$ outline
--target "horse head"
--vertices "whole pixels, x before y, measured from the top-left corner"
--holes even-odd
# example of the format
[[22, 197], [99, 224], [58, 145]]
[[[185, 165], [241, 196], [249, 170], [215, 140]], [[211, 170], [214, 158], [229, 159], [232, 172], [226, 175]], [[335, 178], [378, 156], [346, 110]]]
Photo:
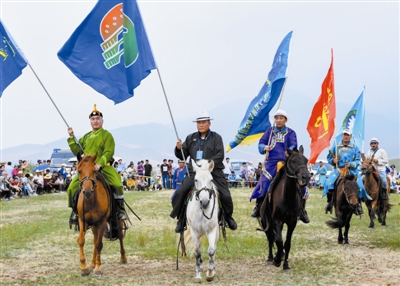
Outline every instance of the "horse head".
[[81, 153], [78, 153], [77, 157], [78, 161], [77, 169], [79, 176], [79, 182], [80, 188], [84, 194], [85, 198], [89, 199], [92, 195], [94, 191], [96, 188], [96, 180], [94, 172], [95, 172], [95, 161], [97, 156], [97, 152], [95, 155], [86, 155], [82, 157]]
[[201, 209], [206, 209], [209, 204], [213, 194], [215, 194], [214, 185], [212, 181], [212, 177], [211, 173], [214, 167], [214, 161], [207, 162], [209, 160], [200, 160], [196, 162], [192, 159], [192, 163], [193, 169], [196, 173], [194, 178], [195, 184], [196, 194], [196, 198], [200, 203]]
[[302, 144], [299, 149], [295, 148], [291, 150], [285, 146], [288, 157], [286, 162], [287, 174], [288, 176], [297, 179], [299, 185], [303, 187], [304, 186], [308, 185], [310, 179], [310, 175], [307, 168], [308, 159], [303, 155], [304, 151]]
[[361, 167], [361, 171], [363, 175], [368, 175], [374, 170], [373, 159], [373, 158], [369, 159], [364, 159], [362, 162]]
[[342, 190], [346, 199], [346, 200], [350, 206], [354, 209], [356, 206], [358, 202], [358, 185], [356, 181], [355, 180], [355, 176], [350, 174], [343, 177], [342, 183], [339, 187], [343, 188]]

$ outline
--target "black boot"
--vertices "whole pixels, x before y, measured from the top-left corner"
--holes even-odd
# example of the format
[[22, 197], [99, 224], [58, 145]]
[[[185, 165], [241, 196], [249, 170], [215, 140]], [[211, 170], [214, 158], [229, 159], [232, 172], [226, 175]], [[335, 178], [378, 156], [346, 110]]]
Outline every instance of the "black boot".
[[77, 225], [78, 223], [78, 215], [73, 209], [70, 216], [70, 221], [69, 221], [72, 226], [72, 224]]
[[305, 209], [306, 200], [304, 198], [302, 204], [302, 208], [301, 210], [299, 219], [304, 223], [306, 224], [310, 223], [310, 220]]
[[252, 213], [251, 212], [251, 217], [252, 217], [256, 218], [260, 216], [260, 209], [265, 197], [259, 197], [261, 198], [257, 198], [255, 207]]
[[176, 234], [177, 233], [180, 233], [184, 231], [186, 226], [185, 210], [183, 210], [178, 217], [177, 225], [175, 229]]
[[237, 228], [237, 225], [235, 221], [232, 217], [228, 217], [227, 216], [226, 221], [228, 225], [229, 229], [234, 230], [238, 229]]
[[388, 200], [387, 191], [387, 189], [382, 186], [382, 185], [381, 183], [380, 188], [381, 196], [382, 200]]
[[327, 196], [327, 200], [328, 204], [326, 205], [324, 211], [325, 209], [325, 213], [326, 215], [329, 211], [331, 215], [332, 213], [332, 205], [333, 207], [332, 200], [332, 196], [333, 198], [332, 192], [328, 192]]
[[115, 199], [117, 207], [117, 216], [118, 220], [126, 220], [128, 218], [124, 207], [124, 199]]
[[360, 215], [360, 217], [363, 213], [364, 214], [361, 203], [361, 201], [362, 200], [358, 199], [358, 202], [354, 211], [355, 216], [356, 215]]

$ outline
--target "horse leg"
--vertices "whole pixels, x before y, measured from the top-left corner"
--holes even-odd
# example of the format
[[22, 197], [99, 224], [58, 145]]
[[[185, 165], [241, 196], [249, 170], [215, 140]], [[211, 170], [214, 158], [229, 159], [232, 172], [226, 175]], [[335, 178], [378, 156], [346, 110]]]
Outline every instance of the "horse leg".
[[97, 251], [96, 247], [97, 241], [97, 228], [93, 227], [91, 227], [94, 239], [94, 247], [92, 259], [90, 265], [88, 267], [89, 270], [92, 271], [93, 271], [96, 265], [96, 261]]
[[266, 233], [266, 234], [268, 241], [269, 252], [267, 261], [266, 262], [267, 265], [272, 265], [273, 263], [273, 250], [272, 252], [274, 245], [274, 236], [273, 232], [272, 227], [269, 227]]
[[274, 258], [273, 261], [274, 265], [277, 267], [279, 267], [281, 263], [282, 259], [283, 251], [283, 247], [282, 230], [282, 226], [283, 226], [281, 222], [276, 221], [274, 222], [275, 228], [275, 233], [276, 235], [275, 240], [277, 247], [277, 253]]
[[348, 234], [350, 226], [350, 222], [352, 215], [352, 213], [351, 210], [347, 216], [345, 225], [344, 238], [344, 244], [347, 245], [349, 244], [348, 239]]
[[107, 222], [105, 219], [98, 227], [93, 226], [93, 228], [97, 228], [93, 231], [96, 232], [95, 240], [96, 242], [95, 246], [96, 248], [96, 265], [94, 271], [93, 269], [93, 274], [96, 275], [102, 275], [100, 267], [101, 265], [101, 252], [103, 247], [103, 243], [102, 241], [105, 228], [106, 228]]
[[291, 241], [292, 235], [297, 223], [297, 221], [294, 221], [294, 223], [291, 223], [290, 226], [288, 226], [285, 243], [284, 248], [285, 246], [285, 255], [283, 269], [285, 271], [290, 271], [290, 268], [288, 262], [289, 253], [291, 248]]
[[374, 202], [371, 206], [371, 210], [369, 211], [370, 221], [369, 229], [373, 229], [374, 227], [375, 211], [376, 206], [376, 202]]
[[191, 232], [193, 242], [195, 249], [196, 266], [196, 275], [194, 281], [196, 283], [201, 283], [202, 281], [201, 270], [202, 272], [202, 260], [200, 248], [200, 243], [199, 239], [200, 239], [196, 234], [192, 233]]
[[126, 251], [125, 251], [123, 242], [124, 236], [124, 231], [125, 225], [124, 221], [119, 221], [118, 224], [118, 236], [120, 243], [120, 255], [121, 253], [120, 260], [120, 264], [126, 264], [127, 262]]
[[85, 235], [85, 225], [81, 219], [79, 217], [79, 227], [80, 231], [78, 237], [77, 242], [79, 246], [80, 250], [80, 260], [81, 266], [80, 264], [81, 274], [83, 276], [88, 276], [90, 273], [90, 271], [87, 266], [86, 262], [86, 258], [84, 253]]
[[338, 244], [343, 244], [343, 238], [342, 231], [342, 227], [338, 227]]
[[207, 235], [208, 240], [209, 244], [208, 252], [209, 258], [209, 265], [208, 270], [206, 273], [206, 280], [210, 282], [211, 281], [213, 281], [215, 274], [215, 260], [216, 248], [216, 244], [218, 239], [219, 229], [217, 226], [216, 229], [215, 229]]

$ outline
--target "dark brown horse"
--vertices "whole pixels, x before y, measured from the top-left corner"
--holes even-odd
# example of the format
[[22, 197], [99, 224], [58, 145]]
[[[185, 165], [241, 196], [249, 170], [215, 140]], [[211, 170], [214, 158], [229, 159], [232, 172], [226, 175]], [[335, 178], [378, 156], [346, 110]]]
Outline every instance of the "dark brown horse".
[[[338, 243], [341, 244], [349, 244], [348, 239], [348, 233], [350, 226], [350, 221], [353, 214], [357, 206], [358, 200], [358, 185], [356, 181], [354, 175], [346, 175], [339, 178], [335, 185], [333, 203], [335, 210], [336, 217], [331, 220], [326, 222], [327, 225], [332, 228], [339, 228]], [[345, 228], [344, 235], [342, 234], [342, 230], [343, 226]]]
[[[268, 239], [269, 249], [267, 264], [273, 264], [278, 267], [281, 265], [282, 258], [284, 259], [283, 270], [290, 270], [288, 263], [288, 259], [291, 246], [291, 241], [292, 235], [297, 223], [302, 207], [302, 188], [307, 185], [310, 179], [310, 175], [307, 168], [308, 159], [303, 156], [303, 148], [301, 145], [299, 150], [295, 149], [292, 151], [287, 149], [288, 156], [284, 166], [278, 172], [272, 186], [271, 195], [266, 196], [260, 211], [261, 216], [260, 224]], [[287, 226], [287, 230], [285, 243], [283, 245], [282, 230], [285, 223]], [[275, 242], [277, 246], [277, 252], [274, 258], [272, 251]]]
[[[95, 275], [101, 275], [101, 253], [103, 246], [102, 239], [111, 213], [110, 204], [110, 198], [111, 194], [102, 183], [97, 180], [95, 169], [95, 161], [97, 154], [93, 156], [89, 155], [81, 157], [78, 153], [78, 164], [77, 168], [79, 176], [80, 192], [78, 199], [77, 209], [79, 220], [79, 228], [80, 232], [77, 241], [80, 249], [81, 275], [85, 276], [89, 275], [92, 270]], [[87, 266], [84, 252], [85, 236], [86, 230], [91, 227], [94, 238], [94, 249], [91, 264]], [[123, 244], [124, 232], [124, 224], [122, 220], [118, 224], [118, 236], [120, 243], [120, 251], [121, 255], [120, 260], [121, 263], [127, 263], [127, 260]]]
[[380, 187], [380, 178], [378, 173], [373, 164], [373, 158], [369, 159], [368, 160], [364, 158], [362, 163], [362, 167], [361, 169], [364, 176], [364, 186], [366, 191], [373, 200], [366, 200], [365, 203], [368, 210], [369, 215], [370, 219], [370, 223], [369, 228], [372, 229], [374, 228], [374, 224], [375, 214], [378, 216], [378, 220], [382, 226], [386, 226], [386, 213], [390, 210], [389, 197], [389, 192], [391, 191], [384, 190], [387, 194], [387, 199], [383, 200], [381, 192], [379, 191]]

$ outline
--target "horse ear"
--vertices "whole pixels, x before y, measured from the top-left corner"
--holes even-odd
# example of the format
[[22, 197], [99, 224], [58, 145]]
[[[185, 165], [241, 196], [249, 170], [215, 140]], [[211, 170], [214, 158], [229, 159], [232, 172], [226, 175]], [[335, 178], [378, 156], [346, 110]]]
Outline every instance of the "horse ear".
[[299, 151], [301, 155], [302, 154], [303, 156], [304, 150], [304, 149], [302, 145], [299, 147]]
[[80, 151], [77, 153], [77, 157], [78, 161], [81, 161], [82, 157], [82, 151]]
[[193, 159], [191, 159], [192, 165], [192, 167], [195, 173], [198, 169], [198, 167], [196, 163]]
[[291, 151], [286, 145], [285, 147], [286, 151], [289, 157], [292, 153], [292, 149]]
[[214, 166], [214, 161], [212, 160], [210, 160], [209, 165], [209, 171], [212, 172], [212, 169], [213, 171], [215, 164]]

